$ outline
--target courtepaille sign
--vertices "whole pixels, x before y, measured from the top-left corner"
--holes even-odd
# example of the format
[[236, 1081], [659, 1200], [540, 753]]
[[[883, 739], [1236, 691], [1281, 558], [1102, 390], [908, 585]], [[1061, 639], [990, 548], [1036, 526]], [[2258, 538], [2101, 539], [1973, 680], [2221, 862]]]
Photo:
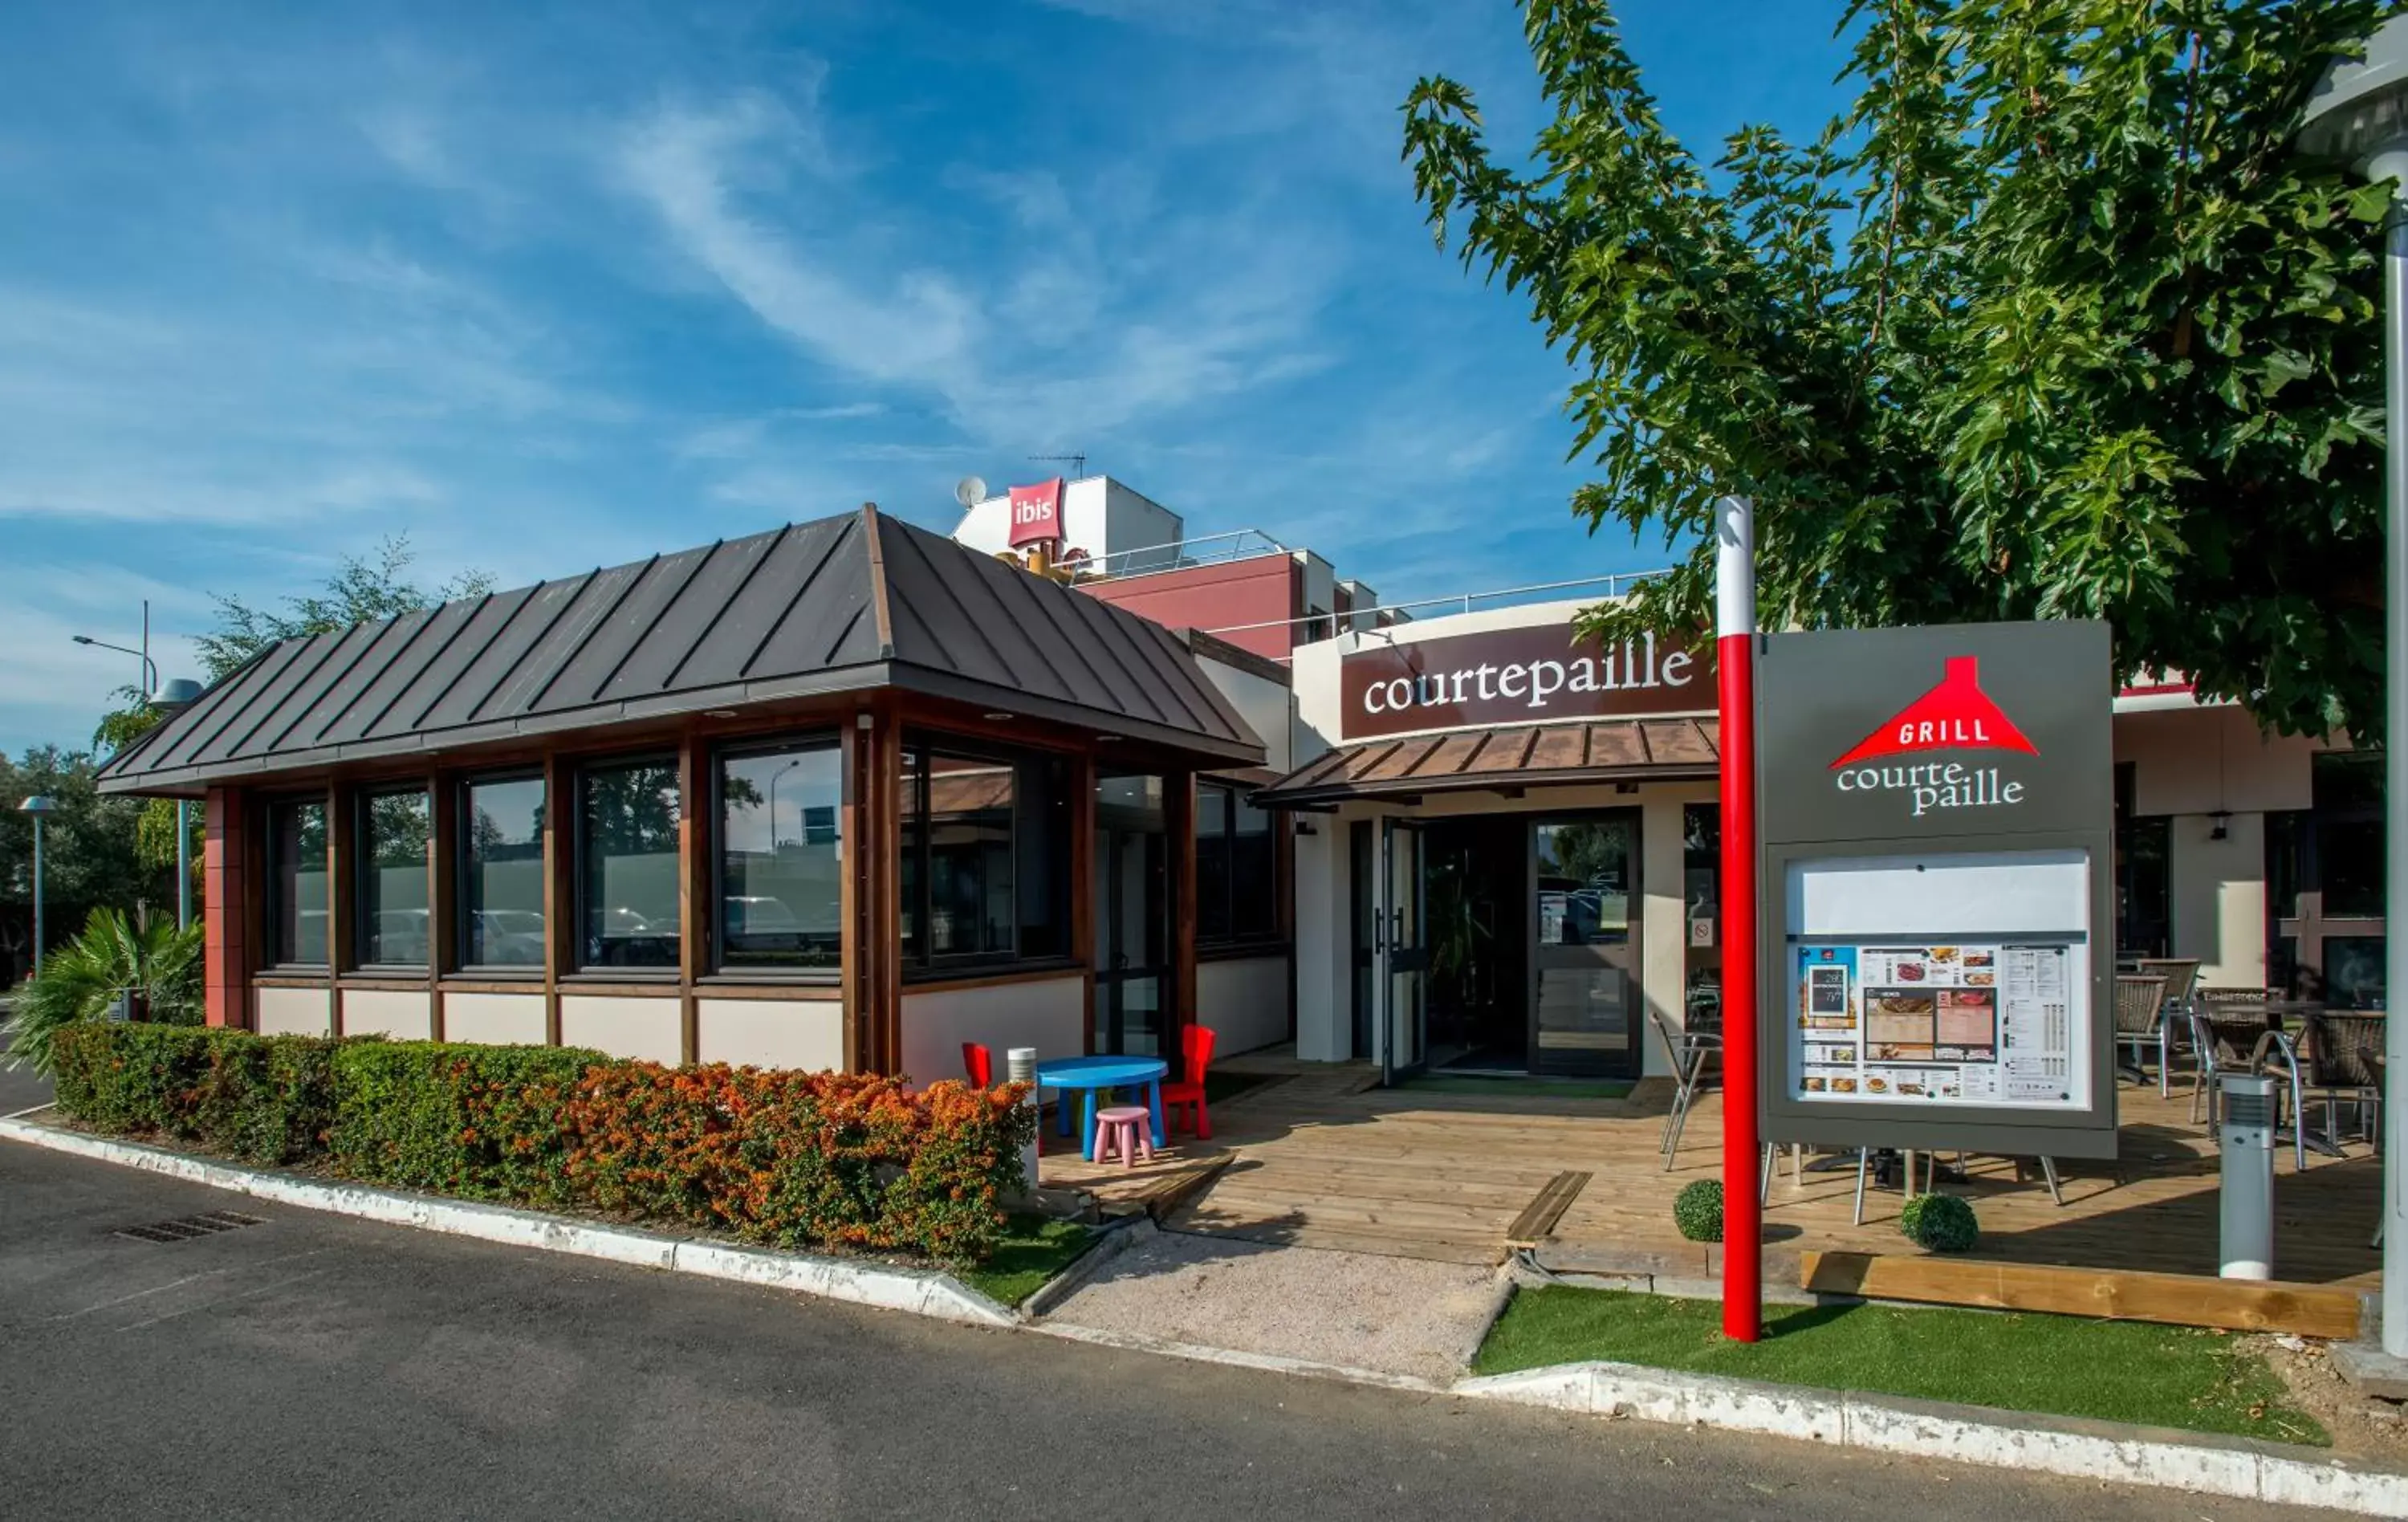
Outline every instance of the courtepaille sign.
[[1575, 719], [1713, 711], [1716, 699], [1711, 650], [1650, 635], [1608, 645], [1593, 638], [1573, 640], [1565, 625], [1549, 624], [1393, 644], [1375, 636], [1341, 661], [1342, 739], [1352, 739], [1422, 730], [1541, 723]]

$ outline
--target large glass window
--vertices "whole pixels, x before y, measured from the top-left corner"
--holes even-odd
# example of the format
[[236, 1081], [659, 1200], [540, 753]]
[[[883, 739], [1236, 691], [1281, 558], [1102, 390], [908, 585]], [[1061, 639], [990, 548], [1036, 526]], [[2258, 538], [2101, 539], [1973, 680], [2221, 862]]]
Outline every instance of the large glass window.
[[327, 964], [329, 918], [327, 815], [324, 800], [314, 797], [273, 800], [267, 806], [268, 895], [267, 911], [270, 963], [279, 966], [323, 967]]
[[1281, 933], [1279, 916], [1280, 888], [1274, 816], [1250, 803], [1243, 790], [1226, 783], [1197, 783], [1197, 937], [1199, 945], [1212, 946], [1277, 940]]
[[1059, 758], [1027, 754], [957, 752], [913, 742], [903, 755], [902, 875], [904, 955], [910, 964], [1057, 957], [1068, 955], [1068, 809], [1067, 764]]
[[428, 889], [429, 799], [423, 788], [366, 793], [359, 795], [355, 848], [359, 964], [371, 967], [427, 967], [431, 944]]
[[589, 767], [580, 772], [577, 856], [580, 865], [580, 966], [585, 968], [674, 969], [679, 966], [681, 939], [678, 851], [681, 806], [677, 765], [663, 759]]
[[721, 961], [726, 969], [835, 969], [841, 956], [841, 852], [838, 821], [841, 792], [841, 760], [832, 742], [724, 755], [718, 772]]
[[543, 778], [538, 776], [468, 782], [463, 788], [461, 862], [462, 964], [477, 969], [540, 969], [545, 963], [546, 933], [543, 831], [547, 801]]

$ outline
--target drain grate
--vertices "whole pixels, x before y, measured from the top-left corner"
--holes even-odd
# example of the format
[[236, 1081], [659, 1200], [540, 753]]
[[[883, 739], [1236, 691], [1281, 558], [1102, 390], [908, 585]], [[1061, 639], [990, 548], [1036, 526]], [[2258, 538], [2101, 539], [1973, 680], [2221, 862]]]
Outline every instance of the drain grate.
[[221, 1210], [144, 1225], [117, 1229], [111, 1235], [137, 1241], [163, 1243], [189, 1241], [223, 1232], [264, 1224], [265, 1218], [227, 1210]]

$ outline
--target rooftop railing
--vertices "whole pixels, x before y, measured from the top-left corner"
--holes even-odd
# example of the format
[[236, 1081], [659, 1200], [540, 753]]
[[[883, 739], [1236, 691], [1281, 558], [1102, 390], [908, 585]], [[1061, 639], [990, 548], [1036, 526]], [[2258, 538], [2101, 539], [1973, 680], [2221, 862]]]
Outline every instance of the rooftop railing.
[[1075, 563], [1082, 579], [1103, 580], [1226, 563], [1266, 555], [1287, 555], [1291, 549], [1258, 529], [1249, 528], [1153, 546], [1116, 552]]
[[[1597, 601], [1623, 595], [1633, 584], [1670, 574], [1670, 567], [1646, 570], [1531, 584], [1397, 603], [1382, 603], [1340, 615], [1322, 614], [1222, 626], [1200, 631], [1217, 637], [1238, 632], [1306, 625], [1326, 625], [1336, 633], [1365, 621], [1384, 617], [1410, 621], [1418, 610], [1442, 610], [1449, 613], [1468, 613], [1477, 610], [1563, 599], [1563, 594], [1594, 588]], [[1330, 636], [1308, 630], [1305, 642]]]

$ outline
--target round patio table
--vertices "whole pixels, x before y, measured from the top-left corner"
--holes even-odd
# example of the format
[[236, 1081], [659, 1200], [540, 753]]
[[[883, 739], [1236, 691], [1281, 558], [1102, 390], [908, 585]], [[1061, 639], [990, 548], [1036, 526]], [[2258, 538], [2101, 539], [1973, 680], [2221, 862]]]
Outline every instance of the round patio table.
[[1167, 1144], [1160, 1085], [1168, 1070], [1163, 1059], [1140, 1056], [1093, 1055], [1039, 1061], [1035, 1071], [1038, 1086], [1064, 1091], [1057, 1106], [1061, 1131], [1068, 1135], [1069, 1125], [1068, 1091], [1082, 1093], [1080, 1131], [1082, 1156], [1093, 1161], [1097, 1092], [1125, 1088], [1145, 1088], [1153, 1143], [1157, 1149]]

